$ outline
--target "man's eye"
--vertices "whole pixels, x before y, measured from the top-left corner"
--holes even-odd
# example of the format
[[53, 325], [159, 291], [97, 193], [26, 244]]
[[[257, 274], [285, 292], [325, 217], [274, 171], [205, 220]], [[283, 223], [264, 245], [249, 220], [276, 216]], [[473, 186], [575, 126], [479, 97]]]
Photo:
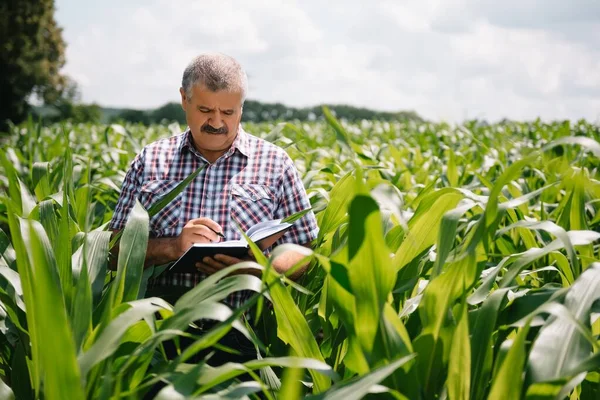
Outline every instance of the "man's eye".
[[225, 111], [224, 114], [228, 115], [232, 115], [234, 113], [231, 111]]
[[201, 109], [199, 110], [203, 113], [206, 113], [211, 112], [209, 110], [205, 109]]

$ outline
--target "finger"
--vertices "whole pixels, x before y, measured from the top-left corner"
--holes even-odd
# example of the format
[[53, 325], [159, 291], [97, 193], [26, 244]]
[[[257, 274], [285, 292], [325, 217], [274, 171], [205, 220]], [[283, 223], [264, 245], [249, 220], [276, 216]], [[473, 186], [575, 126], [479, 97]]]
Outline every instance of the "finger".
[[223, 230], [221, 226], [210, 218], [206, 218], [202, 217], [200, 218], [194, 219], [190, 221], [193, 225], [203, 225], [211, 229], [216, 232], [223, 233]]
[[215, 234], [211, 232], [209, 234], [208, 232], [196, 231], [197, 232], [192, 232], [192, 236], [194, 241], [196, 242], [203, 243], [215, 243], [220, 241], [220, 238]]
[[204, 225], [195, 225], [187, 230], [193, 235], [196, 240], [197, 236], [201, 236], [206, 239], [200, 242], [219, 242], [220, 240], [219, 236], [214, 232]]
[[188, 248], [198, 243], [212, 243], [212, 240], [201, 235], [191, 234], [187, 234], [185, 244], [186, 244], [186, 248]]
[[198, 271], [202, 272], [208, 275], [210, 275], [218, 271], [218, 269], [204, 263], [198, 262], [195, 265]]
[[205, 257], [202, 261], [203, 263], [208, 265], [219, 270], [227, 266], [211, 257]]
[[206, 237], [212, 242], [219, 242], [221, 241], [221, 237], [214, 231], [212, 229], [205, 225], [193, 225], [191, 228], [194, 233], [202, 235]]
[[236, 264], [241, 262], [243, 261], [237, 258], [222, 254], [216, 254], [214, 258], [223, 264], [227, 265], [228, 266]]

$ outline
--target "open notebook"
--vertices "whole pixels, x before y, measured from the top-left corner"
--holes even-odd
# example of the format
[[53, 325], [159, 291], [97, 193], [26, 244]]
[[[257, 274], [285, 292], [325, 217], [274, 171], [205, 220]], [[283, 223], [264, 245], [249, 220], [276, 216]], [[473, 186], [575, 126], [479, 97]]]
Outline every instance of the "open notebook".
[[[239, 240], [233, 240], [221, 242], [209, 243], [197, 243], [191, 246], [168, 270], [171, 272], [196, 272], [195, 263], [200, 261], [207, 256], [213, 256], [217, 254], [223, 254], [238, 258], [243, 258], [248, 255], [250, 248], [244, 237]], [[276, 219], [259, 223], [253, 226], [246, 231], [246, 235], [263, 251], [270, 247], [279, 239], [294, 225], [291, 223], [285, 222], [281, 219]]]

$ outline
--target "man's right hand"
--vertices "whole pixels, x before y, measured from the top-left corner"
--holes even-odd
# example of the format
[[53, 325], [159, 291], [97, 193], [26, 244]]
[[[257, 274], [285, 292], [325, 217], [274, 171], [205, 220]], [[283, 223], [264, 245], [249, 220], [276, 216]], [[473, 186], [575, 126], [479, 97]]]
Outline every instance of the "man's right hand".
[[187, 222], [179, 236], [175, 238], [174, 245], [175, 258], [179, 258], [195, 243], [203, 243], [218, 242], [222, 240], [216, 232], [223, 233], [221, 226], [214, 221], [208, 218], [197, 218]]
[[[209, 218], [197, 218], [187, 222], [179, 236], [175, 237], [153, 238], [149, 239], [144, 268], [154, 265], [161, 265], [178, 259], [195, 243], [201, 243], [218, 242], [222, 239], [215, 232], [223, 233], [221, 226]], [[113, 270], [117, 270], [117, 258], [119, 250], [119, 243], [111, 249], [112, 256], [109, 265], [109, 269]]]

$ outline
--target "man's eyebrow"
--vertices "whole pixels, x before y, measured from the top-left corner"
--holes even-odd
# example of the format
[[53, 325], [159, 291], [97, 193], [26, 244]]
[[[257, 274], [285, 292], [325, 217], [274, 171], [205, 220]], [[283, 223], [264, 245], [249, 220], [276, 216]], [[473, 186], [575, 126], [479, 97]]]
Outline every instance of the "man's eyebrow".
[[[197, 109], [202, 109], [213, 110], [213, 109], [207, 106], [203, 105], [199, 105], [198, 104]], [[229, 108], [225, 109], [218, 109], [222, 112], [232, 112], [236, 111], [232, 108]]]

